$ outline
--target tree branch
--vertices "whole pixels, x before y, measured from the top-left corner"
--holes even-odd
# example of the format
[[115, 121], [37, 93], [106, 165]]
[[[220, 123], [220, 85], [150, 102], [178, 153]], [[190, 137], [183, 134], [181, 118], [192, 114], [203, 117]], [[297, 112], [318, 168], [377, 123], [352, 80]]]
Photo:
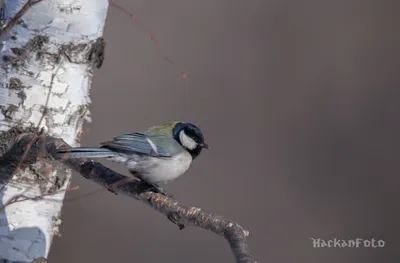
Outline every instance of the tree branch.
[[102, 186], [108, 188], [111, 184], [113, 191], [141, 201], [168, 218], [172, 222], [182, 229], [186, 226], [194, 226], [209, 230], [216, 234], [224, 237], [229, 243], [236, 260], [239, 263], [246, 263], [255, 262], [250, 252], [246, 239], [250, 233], [237, 223], [227, 219], [219, 215], [207, 212], [202, 209], [182, 204], [171, 197], [150, 190], [149, 185], [135, 178], [124, 176], [92, 160], [83, 158], [79, 159], [60, 158], [56, 151], [61, 150], [69, 150], [71, 147], [61, 139], [48, 136], [38, 136], [31, 132], [25, 132], [14, 136], [9, 147], [0, 147], [0, 153], [2, 153], [0, 160], [0, 180], [10, 180], [10, 173], [20, 161], [23, 154], [25, 151], [25, 158], [21, 165], [21, 169], [37, 161], [37, 156], [42, 156], [62, 164], [79, 173], [87, 179], [93, 181]]
[[33, 5], [37, 4], [44, 0], [28, 0], [26, 3], [16, 15], [8, 22], [6, 26], [4, 26], [0, 32], [0, 38], [1, 38], [7, 34], [19, 21], [22, 17]]

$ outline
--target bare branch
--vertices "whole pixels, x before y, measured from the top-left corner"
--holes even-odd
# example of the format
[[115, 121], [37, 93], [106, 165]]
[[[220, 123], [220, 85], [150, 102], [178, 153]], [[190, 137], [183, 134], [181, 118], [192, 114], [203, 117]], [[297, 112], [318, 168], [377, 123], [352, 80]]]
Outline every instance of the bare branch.
[[0, 38], [6, 35], [19, 21], [26, 12], [34, 5], [44, 0], [28, 0], [26, 4], [21, 8], [21, 10], [17, 12], [13, 18], [8, 22], [6, 26], [4, 26], [0, 32]]
[[183, 204], [171, 197], [158, 193], [152, 191], [149, 185], [135, 178], [131, 178], [120, 174], [106, 167], [99, 163], [89, 159], [71, 159], [62, 157], [56, 152], [59, 150], [67, 150], [72, 148], [61, 139], [48, 136], [43, 141], [33, 132], [17, 134], [14, 139], [15, 143], [5, 150], [0, 160], [0, 179], [10, 178], [8, 172], [13, 172], [11, 168], [16, 166], [26, 151], [26, 147], [30, 147], [20, 168], [35, 162], [40, 151], [46, 150], [46, 157], [62, 163], [66, 166], [79, 173], [87, 179], [93, 181], [102, 186], [108, 188], [111, 184], [113, 191], [130, 197], [143, 202], [166, 217], [172, 222], [182, 229], [186, 226], [194, 226], [209, 230], [218, 235], [225, 237], [229, 243], [237, 262], [244, 263], [255, 262], [250, 252], [246, 239], [250, 233], [237, 223], [227, 219], [222, 216], [208, 212], [202, 209]]
[[79, 186], [75, 186], [77, 187], [72, 187], [65, 189], [59, 190], [55, 192], [50, 192], [46, 194], [41, 195], [32, 197], [28, 197], [23, 194], [20, 194], [16, 195], [2, 205], [0, 205], [0, 211], [4, 210], [4, 208], [12, 204], [22, 202], [29, 200], [35, 201], [40, 200], [47, 196], [52, 196], [58, 193], [62, 192], [71, 191], [79, 189]]

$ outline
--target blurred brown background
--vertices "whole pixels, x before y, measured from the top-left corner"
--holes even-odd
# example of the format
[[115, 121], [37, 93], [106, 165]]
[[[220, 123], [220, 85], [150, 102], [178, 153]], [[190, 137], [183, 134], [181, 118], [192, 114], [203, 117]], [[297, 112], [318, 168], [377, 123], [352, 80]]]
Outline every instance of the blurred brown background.
[[[105, 33], [107, 44], [105, 63], [94, 79], [91, 93], [93, 122], [85, 126], [91, 129], [81, 143], [86, 146], [94, 146], [121, 133], [143, 130], [152, 125], [178, 119], [194, 122], [202, 128], [212, 149], [203, 153], [184, 177], [164, 187], [182, 201], [225, 216], [238, 222], [250, 231], [249, 244], [258, 262], [305, 262], [309, 263], [364, 262], [400, 262], [399, 241], [400, 235], [398, 205], [399, 194], [400, 102], [400, 60], [399, 1], [338, 0], [334, 1], [263, 0], [243, 1], [215, 0], [190, 1], [178, 0], [163, 1], [157, 0], [144, 1], [114, 0], [138, 15], [142, 24], [150, 28], [159, 41], [161, 49], [157, 48], [137, 25], [115, 8], [110, 7]], [[49, 260], [56, 263], [89, 262], [235, 262], [225, 239], [200, 229], [190, 228], [181, 231], [162, 216], [138, 202], [122, 196], [115, 196], [104, 190], [88, 197], [81, 196], [100, 187], [75, 174], [72, 185], [79, 185], [82, 189], [68, 194], [63, 210], [62, 238], [55, 238]], [[382, 238], [386, 240], [386, 248], [366, 249], [312, 248], [311, 237], [331, 238]], [[174, 66], [164, 60], [160, 49], [174, 61]], [[182, 80], [180, 71], [188, 71], [188, 83]], [[122, 166], [109, 165], [120, 172], [127, 172]]]

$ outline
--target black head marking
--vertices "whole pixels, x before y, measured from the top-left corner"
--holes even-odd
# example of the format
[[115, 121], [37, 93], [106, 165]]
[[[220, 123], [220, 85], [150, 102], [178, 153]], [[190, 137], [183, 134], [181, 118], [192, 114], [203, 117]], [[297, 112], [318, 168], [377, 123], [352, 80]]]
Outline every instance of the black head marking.
[[[193, 124], [184, 122], [178, 122], [173, 129], [173, 135], [174, 139], [180, 143], [191, 155], [194, 160], [200, 153], [201, 153], [202, 149], [207, 147], [205, 146], [207, 146], [204, 141], [204, 137], [201, 131], [198, 127]], [[191, 139], [194, 143], [194, 148], [189, 148], [182, 140], [181, 133], [183, 131], [185, 135]]]

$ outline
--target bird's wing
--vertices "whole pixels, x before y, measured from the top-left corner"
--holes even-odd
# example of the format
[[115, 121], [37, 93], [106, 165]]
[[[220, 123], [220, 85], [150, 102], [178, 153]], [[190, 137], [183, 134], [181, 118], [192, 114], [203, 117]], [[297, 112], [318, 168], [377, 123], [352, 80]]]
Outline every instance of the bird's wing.
[[177, 151], [177, 147], [170, 147], [177, 143], [172, 137], [164, 134], [154, 135], [147, 135], [143, 133], [133, 133], [131, 134], [126, 134], [115, 137], [112, 141], [104, 142], [101, 144], [103, 148], [106, 148], [118, 152], [130, 153], [134, 153], [142, 155], [146, 155], [158, 157], [170, 157], [174, 155]]

